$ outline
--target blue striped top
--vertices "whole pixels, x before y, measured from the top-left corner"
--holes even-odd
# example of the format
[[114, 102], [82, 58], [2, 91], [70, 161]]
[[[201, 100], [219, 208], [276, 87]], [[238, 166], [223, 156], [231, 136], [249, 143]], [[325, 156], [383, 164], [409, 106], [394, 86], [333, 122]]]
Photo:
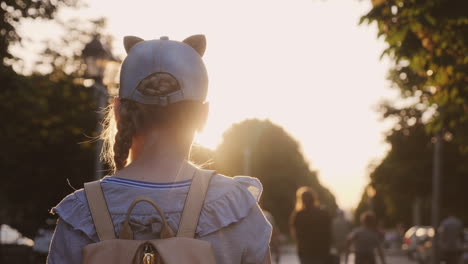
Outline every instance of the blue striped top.
[[[262, 187], [258, 179], [242, 176], [232, 178], [217, 174], [212, 177], [196, 229], [196, 238], [209, 242], [212, 246], [217, 262], [222, 264], [261, 263], [268, 248], [271, 232], [271, 228], [257, 204]], [[191, 181], [184, 181], [161, 183], [157, 183], [125, 179], [111, 176], [102, 179], [101, 185], [116, 233], [119, 233], [120, 229], [127, 218], [128, 209], [134, 200], [143, 197], [155, 201], [166, 217], [167, 223], [173, 231], [177, 232], [184, 208]], [[90, 212], [85, 192], [81, 189], [65, 197], [52, 211], [60, 217], [50, 248], [50, 252], [47, 260], [47, 264], [83, 264], [83, 248], [88, 245], [99, 241]], [[162, 218], [151, 205], [143, 204], [136, 207], [129, 219], [136, 239], [141, 240], [159, 239], [162, 225]]]
[[183, 181], [175, 182], [161, 183], [157, 183], [135, 180], [134, 180], [122, 178], [111, 176], [107, 176], [102, 179], [102, 183], [112, 183], [125, 186], [145, 188], [156, 189], [164, 189], [179, 188], [186, 187], [190, 186], [192, 181], [191, 179]]

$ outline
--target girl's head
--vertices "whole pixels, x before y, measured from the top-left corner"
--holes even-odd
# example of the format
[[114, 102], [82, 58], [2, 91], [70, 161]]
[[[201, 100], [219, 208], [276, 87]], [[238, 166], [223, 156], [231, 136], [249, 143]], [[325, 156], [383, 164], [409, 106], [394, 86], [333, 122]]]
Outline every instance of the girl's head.
[[296, 211], [298, 211], [306, 209], [311, 208], [318, 205], [318, 203], [315, 192], [309, 187], [305, 186], [299, 188], [296, 192], [296, 208], [295, 206]]
[[192, 142], [195, 131], [200, 130], [206, 121], [208, 106], [205, 102], [208, 84], [207, 73], [201, 57], [205, 51], [206, 41], [203, 35], [197, 35], [188, 38], [182, 42], [172, 41], [165, 37], [158, 40], [145, 41], [136, 37], [125, 37], [124, 44], [128, 55], [121, 67], [119, 97], [115, 100], [114, 104], [108, 107], [102, 136], [104, 140], [103, 157], [115, 171], [123, 168], [127, 165], [129, 157], [137, 150], [143, 148], [142, 144], [156, 138], [172, 143], [175, 148], [183, 152]]

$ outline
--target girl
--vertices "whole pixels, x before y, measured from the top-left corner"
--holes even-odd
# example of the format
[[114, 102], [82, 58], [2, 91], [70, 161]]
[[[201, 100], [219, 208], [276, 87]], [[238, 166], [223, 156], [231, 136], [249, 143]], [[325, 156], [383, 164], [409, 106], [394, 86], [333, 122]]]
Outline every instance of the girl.
[[[197, 35], [188, 38], [182, 42], [172, 41], [165, 36], [158, 40], [145, 41], [136, 37], [126, 37], [123, 42], [128, 55], [121, 67], [119, 96], [108, 110], [103, 136], [104, 142], [103, 156], [114, 170], [114, 174], [101, 179], [101, 185], [117, 235], [131, 201], [141, 197], [148, 197], [160, 206], [171, 228], [177, 231], [186, 197], [192, 180], [190, 174], [181, 173], [188, 165], [187, 160], [195, 132], [203, 128], [208, 112], [208, 104], [204, 103], [206, 98], [208, 82], [207, 74], [201, 57], [205, 51], [206, 43], [204, 35]], [[271, 229], [257, 203], [259, 197], [251, 193], [261, 193], [261, 184], [257, 179], [248, 177], [229, 177], [213, 175], [196, 230], [196, 238], [210, 242], [214, 250], [217, 263], [270, 263], [269, 244]], [[48, 264], [77, 264], [82, 262], [82, 248], [88, 244], [97, 242], [98, 238], [83, 190], [78, 190], [61, 201], [52, 211], [60, 216], [48, 256]], [[137, 239], [158, 239], [161, 228], [161, 217], [150, 207], [143, 204], [136, 207], [129, 221]]]

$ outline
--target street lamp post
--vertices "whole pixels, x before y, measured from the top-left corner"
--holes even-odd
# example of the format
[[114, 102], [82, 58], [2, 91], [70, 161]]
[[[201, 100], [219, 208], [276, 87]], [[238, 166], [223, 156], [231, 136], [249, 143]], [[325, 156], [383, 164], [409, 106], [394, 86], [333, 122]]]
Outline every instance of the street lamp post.
[[441, 129], [436, 135], [434, 144], [433, 161], [432, 189], [432, 223], [435, 233], [435, 234], [432, 240], [432, 253], [433, 257], [431, 263], [438, 264], [440, 260], [439, 241], [439, 234], [438, 229], [440, 218], [440, 204], [441, 190], [442, 166], [442, 159], [443, 137], [443, 130]]
[[[97, 135], [99, 136], [102, 131], [102, 121], [104, 117], [103, 109], [106, 107], [109, 96], [108, 88], [106, 82], [114, 80], [116, 73], [113, 66], [116, 64], [117, 60], [112, 55], [110, 51], [103, 45], [99, 39], [99, 36], [95, 36], [85, 47], [82, 52], [82, 56], [86, 67], [84, 77], [93, 81], [92, 87], [94, 88], [94, 94], [98, 109], [97, 114]], [[102, 178], [103, 172], [103, 166], [101, 162], [100, 155], [102, 147], [102, 142], [99, 138], [97, 141], [95, 153], [95, 180]]]

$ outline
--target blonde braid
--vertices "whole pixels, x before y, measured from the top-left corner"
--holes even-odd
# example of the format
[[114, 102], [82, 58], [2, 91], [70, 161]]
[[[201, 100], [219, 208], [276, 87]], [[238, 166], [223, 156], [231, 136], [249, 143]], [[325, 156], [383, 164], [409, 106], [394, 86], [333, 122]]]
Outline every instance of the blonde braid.
[[137, 106], [135, 102], [128, 100], [121, 100], [119, 108], [119, 122], [117, 122], [117, 132], [115, 136], [114, 151], [114, 161], [116, 169], [119, 170], [125, 167], [127, 163], [127, 160], [129, 155], [129, 151], [132, 145], [132, 140], [136, 133], [138, 124], [135, 123], [137, 114], [138, 116]]

